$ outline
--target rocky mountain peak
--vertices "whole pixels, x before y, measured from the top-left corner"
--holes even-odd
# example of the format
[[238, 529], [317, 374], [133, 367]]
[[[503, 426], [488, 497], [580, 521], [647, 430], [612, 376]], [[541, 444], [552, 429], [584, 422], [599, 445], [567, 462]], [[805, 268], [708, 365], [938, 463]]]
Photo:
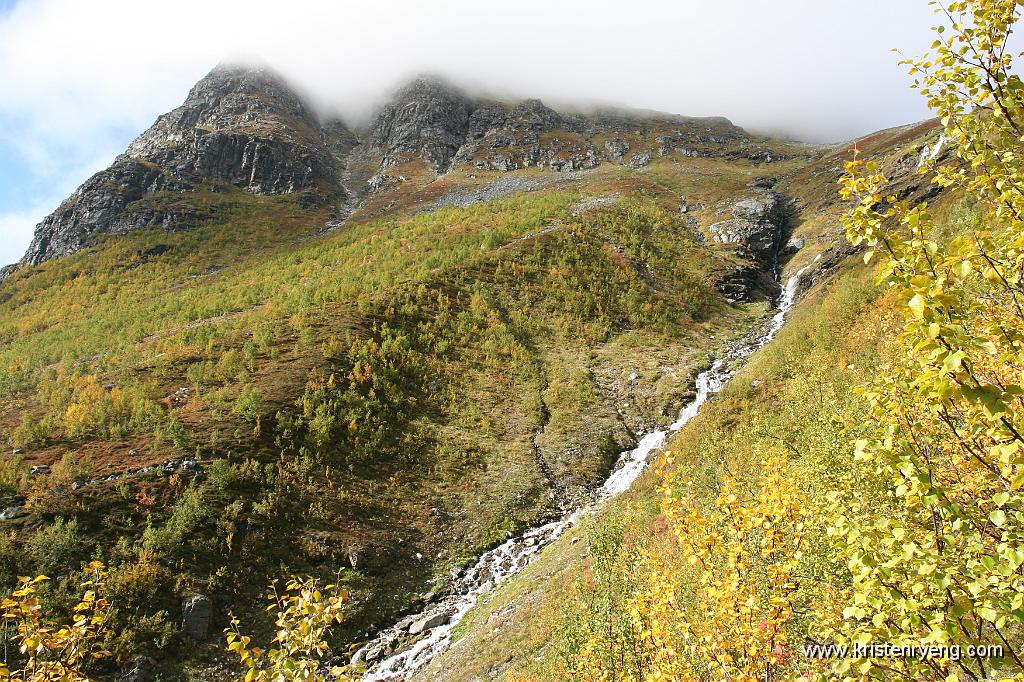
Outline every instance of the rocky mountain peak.
[[414, 77], [396, 90], [393, 98], [396, 103], [411, 100], [438, 99], [465, 97], [465, 93], [448, 81], [438, 76], [430, 74], [421, 74]]
[[562, 128], [567, 129], [577, 127], [566, 117], [548, 107], [539, 99], [527, 99], [518, 103], [508, 116], [506, 127], [534, 132], [547, 131]]
[[176, 146], [180, 141], [182, 136], [194, 130], [246, 133], [261, 136], [297, 137], [311, 141], [316, 138], [317, 123], [299, 97], [277, 73], [268, 68], [233, 64], [222, 64], [215, 68], [192, 88], [183, 104], [173, 111], [160, 117], [155, 124], [132, 143], [126, 153], [133, 157], [145, 157], [156, 148]]
[[473, 102], [465, 94], [437, 78], [421, 76], [399, 89], [391, 103], [384, 107], [373, 121], [368, 132], [366, 155], [380, 156], [382, 169], [420, 158], [436, 171], [445, 170], [466, 138], [470, 116], [474, 108]]
[[[226, 183], [259, 195], [285, 193], [316, 186], [334, 187], [337, 169], [324, 132], [301, 98], [277, 74], [265, 68], [222, 64], [196, 84], [181, 107], [159, 117], [152, 127], [142, 133], [112, 165], [89, 179], [37, 226], [35, 236], [21, 262], [34, 265], [53, 257], [73, 253], [103, 234], [118, 234], [153, 225], [178, 230], [195, 221], [188, 209], [163, 210], [150, 207], [140, 200], [156, 191], [190, 192], [213, 183]], [[335, 124], [331, 139], [344, 137]]]
[[267, 68], [228, 64], [219, 66], [194, 86], [182, 106], [163, 116], [129, 146], [124, 156], [157, 164], [183, 179], [222, 180], [256, 193], [277, 193], [294, 191], [324, 180], [333, 180], [334, 166], [324, 146], [321, 127], [303, 101], [280, 76]]

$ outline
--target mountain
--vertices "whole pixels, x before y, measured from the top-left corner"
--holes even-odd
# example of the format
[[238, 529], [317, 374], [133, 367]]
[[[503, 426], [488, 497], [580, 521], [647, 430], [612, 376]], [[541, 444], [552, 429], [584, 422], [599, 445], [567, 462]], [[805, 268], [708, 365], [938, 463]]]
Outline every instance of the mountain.
[[185, 229], [203, 218], [198, 208], [186, 201], [167, 206], [153, 206], [153, 197], [230, 185], [260, 195], [307, 191], [306, 202], [333, 201], [344, 218], [365, 197], [403, 180], [397, 179], [421, 170], [439, 176], [457, 167], [504, 171], [534, 167], [566, 172], [593, 168], [602, 163], [624, 163], [636, 169], [665, 154], [767, 158], [766, 153], [743, 130], [720, 118], [692, 119], [676, 116], [606, 111], [588, 115], [558, 113], [535, 99], [513, 104], [476, 100], [435, 78], [419, 78], [398, 90], [364, 130], [352, 131], [341, 121], [320, 121], [301, 97], [270, 69], [221, 64], [197, 84], [180, 107], [162, 117], [136, 139], [111, 167], [94, 175], [37, 226], [35, 236], [19, 265], [32, 265], [81, 250], [103, 235], [117, 235], [151, 226], [167, 230]]
[[[643, 623], [656, 622], [662, 609], [680, 608], [693, 629], [706, 626], [701, 619], [718, 604], [727, 617], [709, 624], [717, 632], [735, 612], [743, 622], [748, 617], [713, 580], [724, 574], [724, 585], [739, 572], [761, 579], [753, 552], [736, 559], [744, 545], [721, 542], [722, 528], [739, 528], [741, 522], [728, 505], [730, 492], [742, 499], [755, 500], [765, 473], [764, 458], [786, 453], [806, 504], [843, 493], [874, 510], [879, 503], [872, 479], [849, 455], [851, 432], [856, 433], [865, 408], [857, 387], [885, 377], [900, 323], [893, 298], [873, 282], [877, 272], [865, 265], [859, 249], [844, 242], [840, 217], [847, 208], [833, 190], [855, 148], [892, 180], [887, 190], [915, 205], [927, 200], [937, 216], [972, 216], [962, 198], [940, 189], [919, 173], [927, 159], [948, 159], [949, 153], [936, 120], [881, 131], [837, 147], [781, 178], [774, 188], [792, 199], [791, 243], [801, 246], [783, 268], [783, 277], [794, 283], [797, 303], [787, 314], [786, 324], [767, 346], [735, 366], [736, 374], [692, 420], [667, 438], [664, 450], [670, 453], [621, 495], [591, 509], [545, 548], [529, 566], [491, 590], [462, 618], [446, 646], [425, 646], [433, 655], [420, 654], [416, 665], [398, 664], [395, 678], [419, 682], [467, 682], [481, 680], [586, 680], [610, 652], [617, 657], [607, 667], [641, 671], [623, 676], [637, 680], [666, 649], [635, 638]], [[833, 550], [826, 523], [800, 545], [807, 565], [821, 566]], [[845, 563], [838, 573], [798, 575], [825, 592], [845, 583]], [[830, 660], [817, 662], [794, 653], [792, 663], [803, 669], [818, 665], [823, 680], [836, 677]], [[365, 653], [376, 664], [408, 646], [399, 643], [390, 650], [375, 639]], [[694, 538], [708, 548], [711, 559], [688, 571]], [[808, 636], [807, 615], [796, 612], [793, 619], [798, 643]], [[751, 628], [762, 633], [764, 620], [749, 619]], [[672, 519], [673, 498], [685, 514]], [[703, 519], [718, 513], [717, 526]], [[666, 590], [652, 600], [649, 590]]]
[[[161, 192], [189, 192], [204, 184], [227, 183], [257, 194], [279, 194], [319, 186], [333, 187], [337, 176], [327, 134], [300, 99], [277, 75], [267, 70], [222, 65], [193, 87], [182, 107], [160, 117], [154, 125], [138, 137], [111, 167], [94, 175], [37, 226], [35, 236], [21, 262], [30, 265], [81, 250], [100, 234], [121, 234], [153, 225], [166, 229], [181, 229], [196, 221], [195, 209], [187, 204], [169, 209], [152, 209], [145, 200]], [[332, 131], [331, 136], [345, 135], [346, 130]]]
[[[0, 283], [0, 436], [13, 451], [0, 459], [0, 586], [28, 574], [50, 574], [61, 594], [72, 594], [80, 562], [99, 557], [111, 567], [110, 660], [95, 671], [100, 680], [159, 673], [163, 679], [227, 679], [219, 633], [236, 613], [262, 637], [273, 629], [261, 603], [267, 584], [286, 573], [341, 579], [352, 594], [345, 620], [332, 634], [334, 650], [343, 660], [376, 630], [410, 618], [425, 604], [436, 604], [480, 554], [522, 531], [590, 503], [622, 453], [672, 421], [696, 393], [695, 375], [735, 344], [771, 324], [782, 281], [806, 266], [799, 290], [809, 301], [851, 266], [834, 190], [848, 147], [817, 147], [751, 135], [726, 120], [629, 111], [556, 111], [535, 100], [507, 102], [474, 97], [438, 79], [420, 78], [399, 89], [365, 126], [324, 119], [277, 75], [260, 67], [220, 66], [195, 86], [182, 106], [163, 116], [106, 169], [91, 178], [39, 225], [26, 257]], [[919, 199], [932, 191], [916, 170], [919, 159], [936, 149], [932, 124], [881, 132], [859, 144], [896, 176], [900, 195]]]

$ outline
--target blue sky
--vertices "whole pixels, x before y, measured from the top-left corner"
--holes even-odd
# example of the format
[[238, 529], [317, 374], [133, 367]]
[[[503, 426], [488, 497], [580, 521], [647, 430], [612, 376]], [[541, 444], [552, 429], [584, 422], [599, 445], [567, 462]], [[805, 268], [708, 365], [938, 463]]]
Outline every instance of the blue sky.
[[890, 48], [919, 53], [928, 47], [933, 16], [926, 0], [776, 0], [770, 3], [734, 0], [631, 0], [626, 10], [618, 0], [519, 0], [505, 3], [451, 0], [377, 2], [290, 0], [285, 11], [277, 0], [182, 0], [172, 3], [127, 0], [0, 0], [0, 260], [0, 264], [18, 260], [30, 240], [34, 226], [92, 173], [104, 167], [159, 115], [179, 105], [192, 85], [222, 59], [257, 58], [282, 71], [321, 109], [360, 119], [400, 80], [420, 71], [441, 72], [461, 84], [505, 96], [537, 96], [552, 104], [600, 101], [691, 115], [724, 115], [746, 128], [817, 141], [835, 141], [926, 117], [927, 112]]

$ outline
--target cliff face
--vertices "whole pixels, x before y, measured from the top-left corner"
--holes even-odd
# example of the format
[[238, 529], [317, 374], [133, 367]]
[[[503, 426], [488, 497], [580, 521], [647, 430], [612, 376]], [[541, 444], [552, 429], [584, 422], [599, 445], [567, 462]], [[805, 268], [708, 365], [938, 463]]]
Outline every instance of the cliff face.
[[189, 226], [189, 210], [155, 210], [137, 203], [146, 196], [158, 191], [188, 192], [205, 183], [227, 183], [260, 195], [290, 192], [321, 184], [329, 186], [335, 183], [335, 165], [330, 152], [327, 135], [297, 95], [274, 74], [266, 70], [221, 65], [193, 87], [182, 107], [160, 117], [151, 128], [140, 135], [110, 167], [94, 175], [37, 226], [35, 236], [21, 263], [34, 264], [80, 250], [100, 234], [117, 234], [154, 225], [170, 230]]
[[[320, 197], [337, 203], [342, 217], [371, 195], [388, 191], [403, 180], [387, 170], [410, 163], [437, 176], [458, 168], [506, 172], [532, 166], [558, 172], [592, 169], [602, 163], [618, 163], [641, 169], [655, 157], [677, 152], [690, 156], [755, 156], [745, 132], [722, 118], [699, 119], [623, 111], [605, 111], [586, 115], [557, 112], [535, 99], [507, 103], [475, 99], [437, 79], [419, 78], [399, 90], [364, 130], [352, 131], [340, 121], [320, 122], [307, 103], [278, 76], [267, 69], [229, 65], [217, 67], [192, 89], [182, 106], [162, 116], [105, 170], [94, 175], [37, 226], [35, 236], [19, 265], [32, 265], [81, 250], [103, 234], [122, 234], [139, 228], [185, 229], [199, 220], [187, 201], [188, 192], [231, 185], [256, 194], [278, 194], [315, 189]], [[181, 193], [185, 200], [163, 208], [144, 200], [157, 192]]]
[[156, 164], [171, 174], [197, 182], [221, 180], [258, 194], [275, 194], [295, 191], [322, 182], [334, 182], [334, 166], [326, 146], [321, 126], [294, 92], [276, 75], [266, 70], [229, 66], [216, 69], [194, 87], [182, 107], [160, 117], [154, 125], [131, 144], [124, 155], [128, 158]]
[[464, 142], [473, 105], [467, 97], [436, 80], [420, 78], [398, 91], [394, 101], [384, 107], [374, 120], [366, 134], [366, 139], [362, 154], [369, 158], [379, 157], [379, 166], [381, 170], [418, 158], [423, 159], [434, 171], [443, 172]]

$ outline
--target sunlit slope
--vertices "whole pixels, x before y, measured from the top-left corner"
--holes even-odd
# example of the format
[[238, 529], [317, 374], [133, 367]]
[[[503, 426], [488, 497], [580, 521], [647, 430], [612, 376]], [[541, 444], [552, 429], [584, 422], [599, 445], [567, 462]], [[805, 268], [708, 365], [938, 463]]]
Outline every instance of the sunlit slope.
[[[848, 246], [839, 219], [842, 207], [835, 188], [849, 145], [783, 178], [778, 185], [797, 201], [793, 239], [800, 247], [781, 271], [785, 278], [804, 268], [800, 301], [775, 339], [753, 356], [716, 399], [705, 406], [669, 445], [674, 460], [651, 469], [627, 494], [612, 501], [549, 547], [537, 562], [487, 597], [458, 627], [454, 646], [416, 674], [414, 680], [586, 680], [587, 656], [613, 655], [603, 645], [609, 636], [619, 643], [617, 654], [628, 664], [630, 646], [643, 651], [640, 633], [633, 630], [631, 611], [644, 588], [645, 556], [660, 556], [682, 577], [684, 588], [702, 589], [685, 566], [674, 565], [679, 550], [662, 509], [664, 476], [671, 476], [678, 487], [712, 510], [725, 480], [738, 480], [741, 490], [756, 490], [766, 454], [779, 451], [791, 456], [791, 477], [809, 498], [823, 503], [830, 490], [842, 489], [872, 496], [871, 481], [853, 481], [849, 442], [866, 410], [854, 388], [872, 379], [892, 349], [888, 343], [896, 331], [892, 304], [878, 291], [857, 250]], [[931, 195], [937, 209], [951, 225], [971, 212], [951, 196], [935, 196], [925, 177], [916, 173], [921, 155], [935, 149], [934, 125], [929, 124], [880, 133], [857, 145], [896, 177], [896, 190], [918, 198]], [[811, 584], [841, 586], [843, 573], [827, 556], [824, 529], [814, 529], [802, 572]], [[802, 633], [800, 621], [792, 623], [792, 633]], [[602, 644], [587, 649], [591, 638]]]
[[[701, 243], [711, 207], [745, 192], [755, 179], [788, 167], [669, 155], [641, 171], [609, 166], [463, 207], [433, 207], [404, 192], [434, 191], [443, 195], [465, 183], [467, 191], [520, 173], [446, 177], [443, 193], [412, 182], [392, 194], [394, 205], [323, 233], [330, 217], [326, 209], [303, 208], [300, 195], [256, 196], [229, 187], [186, 197], [206, 217], [189, 230], [133, 232], [20, 271], [0, 285], [0, 430], [18, 454], [5, 460], [1, 506], [18, 510], [1, 522], [8, 534], [0, 548], [2, 581], [9, 583], [19, 573], [67, 574], [80, 561], [97, 555], [112, 565], [123, 587], [113, 647], [122, 660], [141, 651], [177, 670], [181, 652], [199, 665], [220, 645], [214, 635], [196, 648], [176, 634], [181, 598], [197, 592], [212, 596], [215, 628], [224, 626], [226, 609], [244, 612], [271, 578], [293, 572], [331, 575], [342, 567], [357, 596], [351, 617], [336, 635], [340, 649], [369, 623], [385, 621], [505, 534], [548, 515], [556, 500], [583, 494], [604, 476], [618, 451], [634, 443], [635, 434], [669, 419], [706, 356], [767, 310], [766, 291], [758, 303], [730, 305], [716, 286], [741, 260], [732, 247]], [[679, 211], [683, 198], [710, 207], [695, 224]], [[49, 474], [29, 475], [28, 466], [50, 465]], [[180, 202], [181, 195], [155, 195], [153, 202]]]

